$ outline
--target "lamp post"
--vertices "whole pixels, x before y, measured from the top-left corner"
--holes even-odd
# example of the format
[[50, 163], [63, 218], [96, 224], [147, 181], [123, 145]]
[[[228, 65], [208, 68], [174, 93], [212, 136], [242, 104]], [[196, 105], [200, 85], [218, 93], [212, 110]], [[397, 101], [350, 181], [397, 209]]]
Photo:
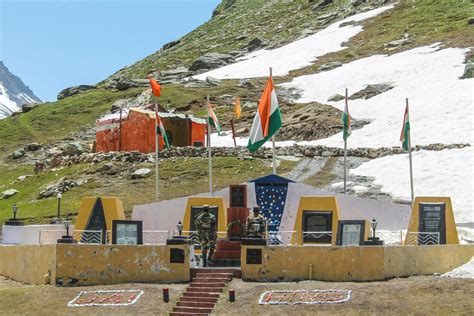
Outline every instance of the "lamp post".
[[59, 224], [60, 221], [60, 215], [61, 201], [62, 195], [60, 191], [57, 195], [58, 202], [57, 209], [57, 220]]
[[183, 228], [183, 225], [180, 220], [177, 225], [178, 235], [181, 236]]
[[18, 206], [15, 203], [12, 207], [13, 214], [13, 218], [11, 218], [5, 222], [5, 225], [12, 226], [23, 226], [24, 224], [22, 220], [21, 219], [17, 219]]
[[67, 220], [65, 220], [64, 223], [64, 225], [66, 229], [66, 238], [70, 238], [69, 234], [69, 230], [71, 223], [71, 221]]
[[13, 208], [13, 216], [14, 214], [13, 218], [14, 222], [16, 220], [16, 216], [18, 208], [16, 204], [14, 204], [12, 208]]
[[371, 224], [370, 224], [372, 231], [372, 239], [375, 239], [376, 228], [377, 226], [377, 220], [376, 222], [375, 218], [373, 218]]

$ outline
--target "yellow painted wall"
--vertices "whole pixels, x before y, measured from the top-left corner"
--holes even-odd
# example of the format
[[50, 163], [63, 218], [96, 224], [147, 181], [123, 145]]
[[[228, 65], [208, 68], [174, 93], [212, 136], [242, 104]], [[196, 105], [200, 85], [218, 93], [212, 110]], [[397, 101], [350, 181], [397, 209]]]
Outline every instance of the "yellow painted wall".
[[[446, 244], [459, 244], [458, 234], [455, 222], [453, 210], [451, 200], [449, 197], [416, 197], [414, 203], [408, 229], [408, 233], [413, 232], [419, 232], [419, 207], [420, 203], [441, 202], [446, 204], [445, 215], [446, 239]], [[407, 237], [404, 244], [407, 244], [411, 240]]]
[[227, 205], [225, 205], [225, 200], [221, 197], [189, 197], [187, 203], [184, 217], [183, 222], [183, 230], [188, 231], [190, 230], [191, 220], [191, 210], [192, 206], [203, 206], [201, 205], [218, 206], [218, 221], [217, 225], [218, 231], [223, 232], [227, 231], [227, 220], [226, 215]]
[[320, 196], [301, 196], [300, 201], [297, 213], [294, 227], [295, 235], [292, 239], [296, 240], [298, 245], [302, 245], [303, 243], [302, 233], [303, 227], [302, 225], [303, 211], [325, 211], [332, 212], [332, 232], [333, 232], [331, 241], [332, 245], [336, 245], [337, 229], [339, 217], [337, 202], [335, 196], [326, 196], [328, 197]]
[[29, 284], [54, 284], [55, 276], [56, 252], [56, 247], [53, 245], [0, 245], [0, 274], [13, 280]]
[[241, 258], [242, 262], [242, 277], [247, 280], [269, 281], [306, 280], [310, 279], [310, 265], [312, 264], [312, 279], [328, 281], [358, 281], [381, 280], [389, 278], [438, 273], [445, 273], [469, 261], [474, 254], [474, 245], [440, 245], [438, 246], [368, 246], [324, 247], [302, 246], [289, 246], [285, 247], [277, 246], [262, 247], [262, 265], [246, 264], [246, 249], [260, 247], [252, 246], [243, 246]]
[[[137, 282], [155, 282], [160, 283], [187, 282], [190, 278], [189, 262], [190, 258], [190, 247], [186, 245], [160, 246], [137, 245], [94, 245], [59, 244], [51, 245], [0, 246], [0, 274], [17, 281], [36, 285], [48, 283], [55, 285], [60, 278], [63, 286], [113, 284]], [[184, 249], [185, 255], [185, 263], [170, 263], [170, 248], [177, 248]]]
[[[190, 247], [186, 245], [160, 246], [144, 245], [73, 245], [59, 244], [57, 248], [57, 264], [56, 279], [62, 278], [64, 286], [131, 283], [136, 282], [155, 282], [160, 283], [183, 282], [189, 281], [190, 277], [189, 261], [190, 257]], [[170, 248], [179, 248], [185, 250], [185, 263], [170, 263]]]
[[[112, 220], [124, 220], [126, 219], [123, 207], [122, 201], [115, 197], [100, 197], [103, 207], [107, 230], [112, 230]], [[85, 230], [86, 226], [95, 204], [98, 197], [86, 197], [82, 198], [79, 213], [76, 222], [75, 226], [75, 230]]]

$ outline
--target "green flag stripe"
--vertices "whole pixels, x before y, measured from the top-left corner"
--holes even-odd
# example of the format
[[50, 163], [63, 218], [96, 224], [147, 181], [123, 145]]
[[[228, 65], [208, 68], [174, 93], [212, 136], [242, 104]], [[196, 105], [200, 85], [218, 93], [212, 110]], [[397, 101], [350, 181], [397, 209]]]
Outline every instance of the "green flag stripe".
[[348, 120], [348, 116], [346, 112], [343, 112], [342, 118], [343, 128], [343, 139], [346, 140], [351, 134], [351, 133]]
[[410, 124], [408, 120], [405, 123], [404, 128], [404, 132], [403, 130], [404, 136], [402, 144], [402, 148], [407, 151], [408, 151], [409, 147], [409, 140]]
[[268, 136], [261, 140], [257, 142], [253, 143], [250, 142], [250, 139], [247, 147], [250, 152], [254, 152], [256, 151], [267, 141], [281, 128], [282, 124], [282, 117], [279, 106], [272, 114], [269, 119], [270, 123], [269, 129]]

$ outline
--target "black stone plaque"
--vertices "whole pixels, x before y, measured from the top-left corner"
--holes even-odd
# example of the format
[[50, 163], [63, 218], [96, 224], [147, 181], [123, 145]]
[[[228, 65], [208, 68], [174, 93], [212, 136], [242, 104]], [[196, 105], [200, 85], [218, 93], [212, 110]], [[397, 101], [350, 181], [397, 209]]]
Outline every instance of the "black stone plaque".
[[[195, 224], [197, 218], [200, 214], [202, 211], [202, 206], [192, 206], [191, 209], [191, 217], [190, 230], [193, 231], [197, 230]], [[216, 230], [217, 232], [218, 216], [218, 207], [216, 206], [209, 206], [209, 212], [215, 216], [216, 222]]]
[[262, 249], [247, 249], [246, 252], [246, 263], [249, 264], [262, 264]]
[[446, 204], [441, 202], [440, 203], [433, 202], [429, 203], [419, 203], [419, 232], [430, 232], [439, 233], [439, 244], [446, 244], [446, 235], [445, 214]]
[[[106, 244], [106, 234], [107, 228], [102, 202], [100, 198], [97, 198], [85, 228], [86, 231], [102, 231], [102, 243]], [[92, 233], [90, 232], [84, 232], [81, 236], [82, 242], [86, 242], [88, 238]]]
[[185, 261], [185, 254], [184, 249], [178, 248], [171, 248], [170, 251], [170, 263], [184, 263]]
[[303, 213], [303, 221], [302, 225], [303, 229], [303, 243], [331, 243], [332, 235], [324, 235], [318, 236], [317, 232], [332, 232], [332, 212], [326, 211], [308, 211], [304, 210]]
[[365, 220], [343, 220], [338, 222], [338, 229], [337, 234], [336, 245], [342, 246], [357, 245], [364, 245], [365, 229]]
[[230, 207], [246, 207], [246, 185], [232, 185], [229, 187], [230, 199]]
[[122, 220], [112, 220], [112, 244], [118, 244], [139, 245], [143, 244], [143, 236], [142, 221]]

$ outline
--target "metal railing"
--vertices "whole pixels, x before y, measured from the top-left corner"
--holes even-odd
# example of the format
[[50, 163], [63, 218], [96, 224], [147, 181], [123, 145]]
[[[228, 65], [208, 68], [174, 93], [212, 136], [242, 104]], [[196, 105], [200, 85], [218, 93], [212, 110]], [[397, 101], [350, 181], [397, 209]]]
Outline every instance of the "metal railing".
[[439, 245], [440, 243], [440, 233], [438, 232], [408, 232], [405, 241], [404, 245]]
[[297, 236], [296, 231], [269, 231], [266, 233], [266, 237], [269, 242], [269, 244], [277, 246], [294, 245], [298, 244], [297, 243]]
[[[73, 235], [72, 233], [73, 238], [77, 240], [79, 244], [102, 244], [103, 242], [103, 235], [101, 230], [74, 230]], [[108, 235], [109, 235], [106, 231], [106, 239]]]
[[165, 230], [144, 230], [143, 233], [143, 244], [146, 245], [162, 244], [166, 244], [166, 242], [169, 237], [169, 231]]
[[403, 241], [404, 237], [403, 231], [386, 231], [380, 230], [375, 232], [375, 234], [379, 239], [384, 241], [384, 245], [389, 246], [399, 245], [403, 245]]
[[[200, 239], [197, 231], [181, 231], [181, 233], [180, 235], [178, 231], [173, 231], [174, 236], [178, 236], [179, 235], [187, 237], [195, 244], [199, 244], [200, 243]], [[227, 231], [218, 231], [217, 233], [217, 237], [218, 239], [222, 239], [227, 238]]]
[[45, 230], [41, 229], [40, 231], [39, 229], [39, 243], [42, 244], [56, 244], [58, 239], [62, 238], [63, 235], [66, 235], [66, 230]]
[[331, 231], [303, 231], [302, 234], [302, 240], [303, 244], [306, 243], [327, 244], [331, 244], [333, 232]]

